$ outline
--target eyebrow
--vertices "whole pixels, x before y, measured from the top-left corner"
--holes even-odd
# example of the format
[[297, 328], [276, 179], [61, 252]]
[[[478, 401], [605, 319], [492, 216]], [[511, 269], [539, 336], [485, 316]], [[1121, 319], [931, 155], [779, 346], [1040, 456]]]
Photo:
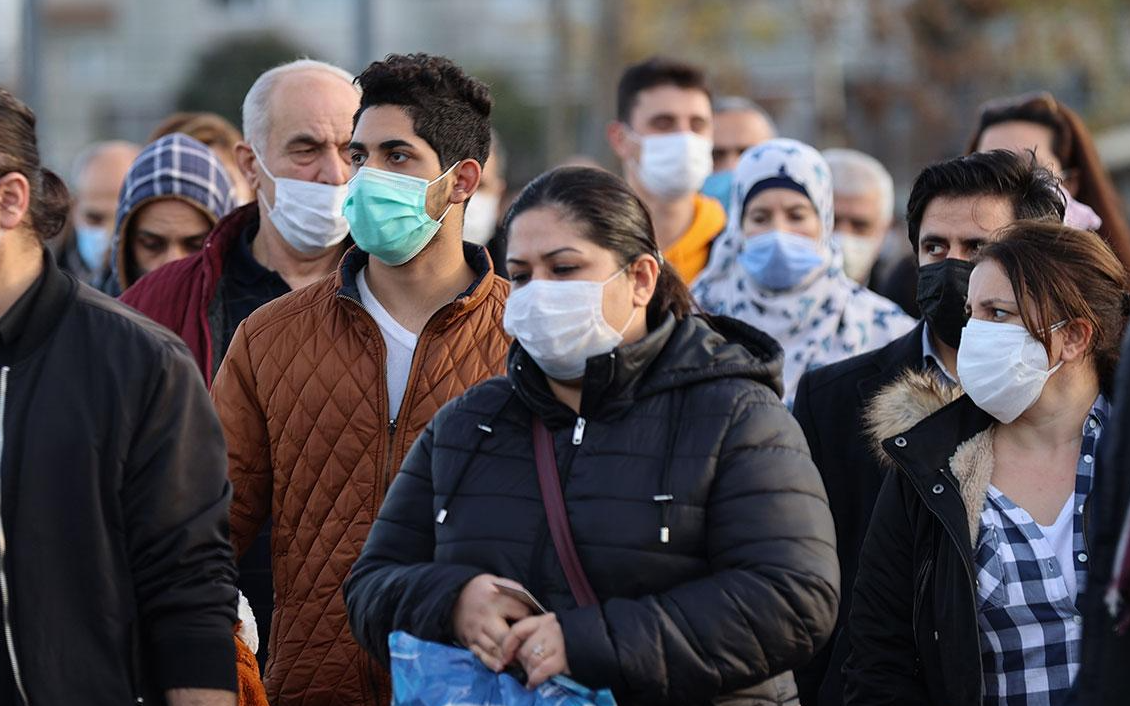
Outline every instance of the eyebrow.
[[1011, 300], [996, 298], [989, 298], [979, 302], [979, 306], [983, 308], [991, 308], [995, 305], [1004, 305], [1014, 307], [1016, 307], [1016, 302]]
[[150, 231], [143, 229], [139, 229], [135, 235], [139, 237], [144, 236], [166, 240], [172, 239], [183, 240], [191, 240], [191, 239], [207, 237], [210, 231], [204, 231], [200, 233], [187, 235], [180, 237], [167, 235]]
[[[572, 247], [567, 246], [541, 255], [541, 259], [548, 259], [565, 252], [573, 252], [578, 254], [582, 254], [582, 252]], [[507, 263], [510, 263], [522, 265], [528, 264], [526, 261], [512, 257], [507, 259]]]
[[[377, 151], [386, 151], [403, 147], [415, 148], [412, 144], [406, 140], [393, 138], [382, 142], [377, 145]], [[359, 152], [368, 152], [369, 148], [365, 143], [358, 141], [351, 141], [348, 146], [348, 149]]]
[[320, 147], [326, 143], [309, 134], [303, 133], [290, 138], [286, 144], [286, 149], [290, 149], [299, 146], [303, 146]]

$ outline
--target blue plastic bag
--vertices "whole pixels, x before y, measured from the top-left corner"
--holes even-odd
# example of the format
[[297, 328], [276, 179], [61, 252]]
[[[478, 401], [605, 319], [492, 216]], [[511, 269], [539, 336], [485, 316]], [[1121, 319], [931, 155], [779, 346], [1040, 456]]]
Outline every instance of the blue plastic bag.
[[555, 677], [531, 692], [509, 674], [497, 674], [486, 667], [468, 650], [418, 639], [404, 632], [394, 632], [389, 638], [393, 692], [393, 706], [617, 706], [610, 690], [593, 691], [563, 676]]

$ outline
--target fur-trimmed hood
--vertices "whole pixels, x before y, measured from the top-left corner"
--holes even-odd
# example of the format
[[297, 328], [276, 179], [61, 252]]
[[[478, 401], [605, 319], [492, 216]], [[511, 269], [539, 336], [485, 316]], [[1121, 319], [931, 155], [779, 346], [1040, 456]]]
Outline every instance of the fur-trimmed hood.
[[[864, 413], [864, 430], [876, 456], [884, 465], [893, 468], [898, 465], [882, 446], [883, 442], [910, 430], [947, 406], [958, 401], [964, 394], [959, 385], [946, 385], [933, 373], [926, 371], [908, 371], [895, 381], [884, 387], [872, 398]], [[980, 526], [980, 517], [993, 469], [993, 439], [994, 425], [959, 444], [949, 459], [950, 471], [957, 480], [966, 511], [971, 544], [975, 546]]]
[[929, 372], [908, 370], [895, 380], [879, 390], [868, 404], [864, 412], [864, 430], [870, 445], [877, 458], [887, 467], [893, 467], [896, 462], [882, 449], [882, 442], [909, 430], [942, 408], [960, 398], [964, 393], [958, 385], [946, 385], [935, 375]]

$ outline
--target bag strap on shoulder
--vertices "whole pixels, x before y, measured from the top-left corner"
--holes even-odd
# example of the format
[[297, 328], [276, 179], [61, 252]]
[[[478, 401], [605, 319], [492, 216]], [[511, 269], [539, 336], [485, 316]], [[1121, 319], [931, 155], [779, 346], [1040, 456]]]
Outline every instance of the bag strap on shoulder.
[[584, 607], [598, 604], [598, 600], [581, 563], [575, 547], [573, 536], [562, 493], [560, 478], [556, 461], [553, 437], [541, 419], [534, 414], [532, 423], [534, 450], [540, 489], [553, 542], [572, 594], [578, 605]]

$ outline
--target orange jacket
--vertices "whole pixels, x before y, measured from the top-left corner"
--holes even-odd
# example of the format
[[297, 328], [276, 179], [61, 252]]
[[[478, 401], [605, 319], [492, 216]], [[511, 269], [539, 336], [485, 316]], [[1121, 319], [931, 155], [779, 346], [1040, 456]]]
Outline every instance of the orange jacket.
[[707, 264], [712, 243], [725, 227], [727, 219], [725, 210], [719, 202], [701, 194], [696, 194], [694, 218], [690, 227], [675, 243], [664, 252], [664, 256], [672, 265], [688, 286]]
[[239, 326], [211, 391], [226, 437], [232, 486], [231, 541], [238, 556], [246, 550], [268, 517], [272, 520], [272, 559], [275, 602], [265, 679], [268, 698], [274, 706], [323, 706], [389, 703], [389, 678], [352, 640], [341, 588], [366, 539], [385, 494], [407, 450], [441, 406], [475, 383], [504, 372], [509, 342], [501, 323], [509, 284], [494, 274], [485, 249], [466, 245], [467, 258], [479, 277], [469, 290], [432, 316], [419, 338], [407, 388], [397, 420], [389, 420], [384, 345], [379, 328], [361, 304], [354, 278], [368, 257], [356, 248], [346, 254], [337, 273], [261, 307]]

